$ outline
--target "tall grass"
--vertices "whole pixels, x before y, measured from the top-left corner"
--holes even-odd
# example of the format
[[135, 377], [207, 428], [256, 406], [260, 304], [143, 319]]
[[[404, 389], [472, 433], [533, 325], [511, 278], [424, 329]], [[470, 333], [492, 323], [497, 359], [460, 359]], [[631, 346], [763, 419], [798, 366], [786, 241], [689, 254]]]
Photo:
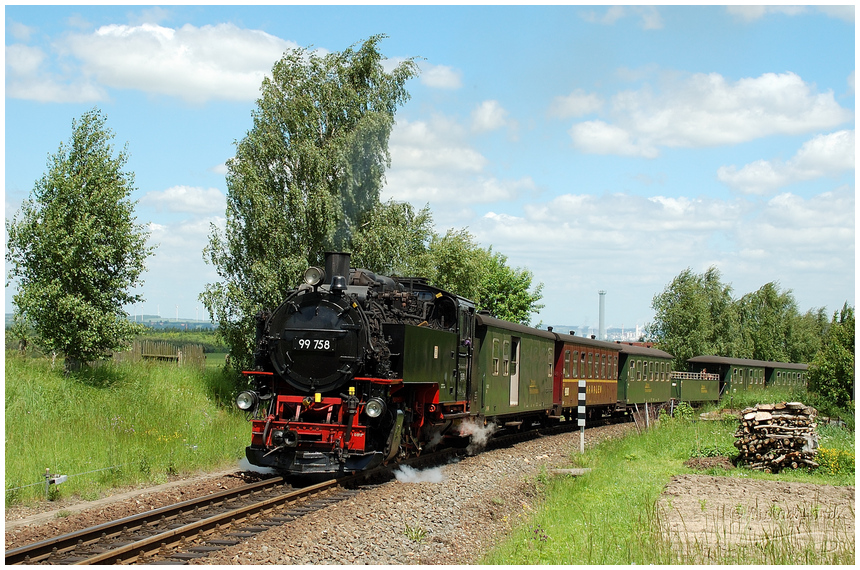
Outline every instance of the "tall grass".
[[249, 428], [242, 415], [232, 408], [232, 380], [216, 369], [198, 370], [163, 363], [139, 364], [110, 364], [65, 377], [59, 362], [54, 367], [49, 359], [27, 359], [7, 350], [5, 365], [5, 470], [6, 504], [44, 498], [45, 490], [43, 482], [46, 468], [55, 474], [69, 474], [68, 482], [50, 489], [53, 495], [69, 496], [76, 493], [85, 498], [95, 498], [112, 486], [165, 482], [170, 475], [233, 464], [242, 456], [249, 437]]
[[[572, 456], [572, 463], [578, 467], [589, 467], [593, 471], [576, 478], [543, 478], [545, 501], [536, 512], [522, 514], [522, 521], [509, 539], [487, 554], [482, 563], [494, 564], [698, 564], [715, 562], [702, 549], [690, 548], [683, 552], [673, 546], [661, 531], [657, 501], [673, 475], [692, 472], [682, 464], [703, 449], [727, 449], [732, 447], [737, 422], [694, 422], [670, 420], [659, 422], [656, 427], [642, 434], [605, 442], [594, 448]], [[797, 549], [776, 537], [759, 548], [752, 548], [723, 559], [719, 563], [813, 563], [834, 563], [827, 551], [804, 548], [803, 553], [793, 554]], [[739, 469], [727, 476], [849, 485], [854, 485], [854, 473], [835, 475], [800, 471], [777, 476]], [[843, 552], [841, 563], [853, 563], [853, 541], [848, 555]], [[845, 529], [833, 529], [834, 536], [844, 536]], [[724, 471], [716, 469], [707, 474], [724, 475]]]

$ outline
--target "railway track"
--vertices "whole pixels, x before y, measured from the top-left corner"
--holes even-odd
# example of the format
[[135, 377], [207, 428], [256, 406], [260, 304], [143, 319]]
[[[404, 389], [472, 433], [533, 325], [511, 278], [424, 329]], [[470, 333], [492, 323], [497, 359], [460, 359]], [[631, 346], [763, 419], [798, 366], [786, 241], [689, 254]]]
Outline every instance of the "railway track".
[[[442, 451], [423, 455], [395, 465], [294, 489], [282, 477], [276, 477], [105, 523], [7, 551], [4, 564], [173, 564], [207, 556], [212, 552], [237, 544], [271, 527], [289, 523], [304, 515], [348, 498], [358, 492], [369, 482], [388, 479], [400, 464], [419, 468], [441, 464], [464, 450], [447, 449]], [[525, 439], [571, 430], [574, 421], [556, 427], [513, 433], [490, 440], [488, 448], [509, 445]]]
[[[341, 486], [351, 477], [329, 481], [299, 489], [290, 489], [281, 477], [276, 477], [218, 493], [160, 508], [7, 551], [5, 557], [5, 564], [110, 564], [163, 561], [173, 558], [174, 562], [200, 556], [216, 547], [223, 547], [247, 537], [247, 533], [272, 524], [282, 524], [287, 521], [266, 522], [267, 517], [290, 519], [301, 513], [301, 508], [319, 509], [323, 498], [328, 503], [346, 498], [351, 491]], [[189, 552], [176, 558], [174, 551], [184, 546], [189, 546]]]

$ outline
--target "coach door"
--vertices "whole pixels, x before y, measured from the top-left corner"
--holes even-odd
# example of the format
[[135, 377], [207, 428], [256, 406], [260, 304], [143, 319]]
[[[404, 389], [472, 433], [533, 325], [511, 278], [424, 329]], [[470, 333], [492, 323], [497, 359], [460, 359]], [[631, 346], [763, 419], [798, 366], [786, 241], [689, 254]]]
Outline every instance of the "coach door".
[[511, 351], [510, 374], [510, 406], [518, 406], [519, 384], [519, 372], [520, 350], [520, 338], [516, 337], [511, 337]]

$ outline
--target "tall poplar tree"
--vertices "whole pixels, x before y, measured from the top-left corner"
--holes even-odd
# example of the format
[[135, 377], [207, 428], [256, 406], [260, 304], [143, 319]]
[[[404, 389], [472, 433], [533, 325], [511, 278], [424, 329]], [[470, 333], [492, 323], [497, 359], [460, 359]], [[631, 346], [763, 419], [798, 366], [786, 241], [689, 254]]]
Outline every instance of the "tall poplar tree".
[[376, 34], [356, 47], [322, 56], [304, 49], [289, 50], [273, 67], [271, 76], [264, 79], [249, 133], [238, 143], [235, 156], [227, 162], [227, 203], [225, 232], [213, 226], [203, 257], [216, 268], [221, 281], [207, 285], [200, 297], [230, 348], [237, 366], [249, 365], [254, 333], [254, 315], [263, 308], [276, 306], [296, 283], [308, 264], [320, 264], [323, 251], [341, 249], [347, 246], [359, 220], [378, 204], [385, 168], [390, 164], [388, 142], [397, 107], [409, 99], [404, 83], [418, 72], [413, 59], [404, 60], [390, 72], [384, 71], [378, 45], [384, 36]]
[[853, 411], [856, 398], [855, 373], [855, 309], [846, 302], [841, 310], [834, 313], [831, 323], [826, 333], [821, 349], [810, 367], [809, 389], [820, 394], [825, 399], [835, 405]]
[[753, 355], [742, 345], [738, 312], [731, 295], [731, 285], [722, 284], [720, 271], [715, 267], [711, 267], [700, 276], [688, 268], [683, 271], [658, 295], [653, 298], [652, 307], [655, 311], [655, 319], [647, 328], [648, 339], [658, 342], [658, 347], [674, 355], [675, 370], [685, 370], [687, 359], [700, 355], [716, 355], [749, 358]]
[[72, 138], [49, 159], [47, 170], [11, 222], [6, 223], [8, 238], [6, 260], [10, 265], [7, 280], [17, 280], [18, 290], [13, 298], [18, 322], [34, 329], [38, 341], [46, 350], [64, 355], [66, 373], [78, 369], [82, 363], [93, 360], [125, 347], [138, 327], [129, 321], [124, 306], [142, 301], [142, 296], [131, 291], [141, 283], [140, 276], [153, 249], [146, 246], [149, 232], [136, 222], [131, 194], [134, 190], [134, 174], [123, 170], [128, 158], [127, 147], [114, 156], [111, 141], [114, 135], [106, 126], [106, 117], [94, 108], [72, 124]]

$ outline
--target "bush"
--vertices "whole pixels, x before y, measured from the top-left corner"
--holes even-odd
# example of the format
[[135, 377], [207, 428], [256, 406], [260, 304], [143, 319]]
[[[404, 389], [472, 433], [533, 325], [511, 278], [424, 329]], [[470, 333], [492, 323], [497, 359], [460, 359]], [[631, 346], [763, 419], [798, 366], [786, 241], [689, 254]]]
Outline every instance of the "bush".
[[819, 465], [817, 471], [824, 474], [835, 475], [855, 472], [855, 457], [854, 452], [846, 450], [829, 448], [819, 448], [818, 452], [816, 456], [816, 461]]

